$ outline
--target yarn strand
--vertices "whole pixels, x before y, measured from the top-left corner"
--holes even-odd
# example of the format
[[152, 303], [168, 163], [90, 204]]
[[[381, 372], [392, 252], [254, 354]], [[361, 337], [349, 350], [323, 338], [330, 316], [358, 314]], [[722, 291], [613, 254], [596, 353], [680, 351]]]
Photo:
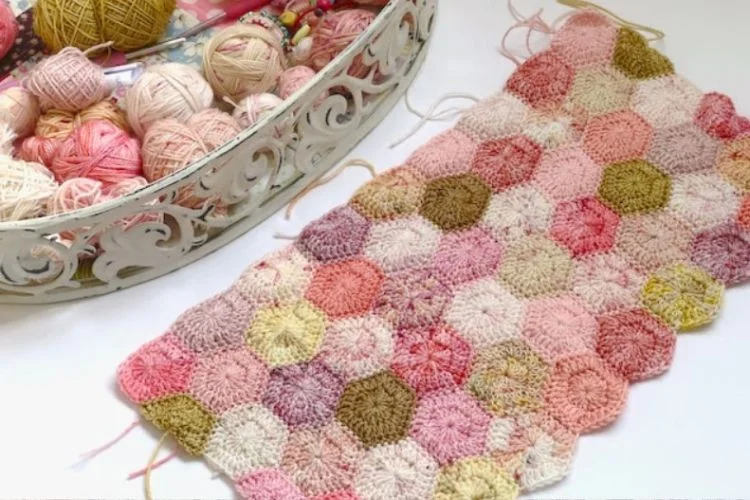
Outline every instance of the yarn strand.
[[[426, 123], [430, 121], [446, 119], [451, 113], [446, 112], [454, 109], [454, 107], [436, 114], [436, 111], [439, 106], [450, 99], [466, 99], [478, 102], [479, 99], [469, 94], [463, 93], [450, 93], [442, 96], [430, 106], [426, 112], [422, 114], [415, 110], [408, 101], [408, 93], [405, 97], [407, 104], [407, 108], [416, 115], [421, 117], [420, 121], [402, 137], [398, 139], [389, 145], [390, 150], [397, 147], [417, 133]], [[461, 110], [456, 109], [459, 113]]]
[[607, 15], [623, 26], [633, 28], [633, 29], [651, 34], [653, 38], [647, 38], [648, 41], [655, 41], [663, 39], [666, 35], [663, 31], [647, 26], [628, 21], [611, 11], [605, 8], [587, 0], [556, 0], [559, 4], [576, 9], [591, 8], [595, 9]]
[[81, 465], [95, 458], [113, 447], [123, 439], [133, 430], [140, 425], [140, 421], [135, 420], [117, 436], [110, 441], [98, 447], [84, 453], [79, 456], [79, 461], [74, 466]]
[[352, 159], [341, 165], [328, 175], [317, 179], [312, 183], [298, 193], [290, 202], [287, 206], [285, 214], [285, 220], [289, 220], [291, 217], [292, 211], [302, 198], [317, 188], [329, 183], [349, 167], [364, 167], [369, 171], [373, 178], [377, 176], [376, 169], [372, 163], [362, 159]]

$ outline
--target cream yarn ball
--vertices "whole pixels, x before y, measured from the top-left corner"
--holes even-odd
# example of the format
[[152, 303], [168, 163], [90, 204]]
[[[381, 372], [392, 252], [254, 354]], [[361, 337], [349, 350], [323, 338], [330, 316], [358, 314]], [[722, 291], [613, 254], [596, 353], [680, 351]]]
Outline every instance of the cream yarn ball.
[[207, 79], [218, 96], [229, 98], [236, 102], [251, 94], [267, 92], [273, 89], [276, 85], [278, 77], [287, 66], [286, 57], [281, 42], [281, 33], [275, 25], [267, 25], [259, 22], [250, 24], [238, 24], [225, 29], [216, 34], [205, 46], [203, 54], [203, 69]]
[[0, 154], [0, 222], [24, 220], [44, 215], [48, 201], [56, 192], [58, 185], [55, 181], [53, 174], [42, 165], [37, 163], [31, 163], [14, 159], [6, 154]]
[[184, 123], [194, 114], [209, 108], [213, 103], [214, 95], [210, 85], [198, 72], [189, 66], [179, 63], [167, 63], [149, 67], [128, 91], [126, 98], [128, 120], [133, 130], [139, 137], [143, 137], [151, 125], [158, 121], [166, 119], [175, 119]]
[[18, 138], [25, 138], [31, 135], [34, 131], [36, 123], [41, 113], [39, 104], [37, 98], [29, 91], [21, 87], [13, 87], [0, 94], [0, 123], [6, 123]]
[[238, 135], [241, 132], [242, 128], [234, 117], [222, 111], [211, 108], [203, 111], [192, 116], [187, 122], [187, 127], [196, 132], [200, 137], [207, 150], [212, 151], [222, 146]]

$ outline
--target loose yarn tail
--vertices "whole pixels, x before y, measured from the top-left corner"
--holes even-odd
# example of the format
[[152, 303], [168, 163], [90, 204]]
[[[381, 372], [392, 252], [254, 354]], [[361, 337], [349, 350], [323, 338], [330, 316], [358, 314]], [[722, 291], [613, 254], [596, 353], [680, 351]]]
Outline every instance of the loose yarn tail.
[[140, 422], [137, 420], [133, 422], [117, 436], [110, 441], [98, 447], [84, 453], [79, 456], [79, 461], [74, 465], [77, 466], [82, 465], [93, 459], [114, 446], [127, 436], [131, 431], [140, 425]]
[[665, 33], [660, 30], [648, 26], [635, 23], [624, 19], [613, 12], [607, 9], [587, 0], [556, 0], [559, 4], [576, 9], [583, 9], [588, 8], [597, 10], [605, 14], [622, 26], [631, 28], [635, 30], [651, 34], [650, 38], [646, 37], [648, 41], [656, 41], [665, 38]]

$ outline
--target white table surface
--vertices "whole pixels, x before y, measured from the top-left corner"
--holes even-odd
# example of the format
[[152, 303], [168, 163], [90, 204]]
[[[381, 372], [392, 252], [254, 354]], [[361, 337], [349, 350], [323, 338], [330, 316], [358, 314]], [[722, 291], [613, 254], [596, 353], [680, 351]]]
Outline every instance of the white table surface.
[[[228, 286], [244, 267], [284, 243], [271, 237], [277, 231], [294, 234], [307, 223], [347, 199], [368, 175], [363, 169], [350, 169], [330, 184], [305, 197], [288, 222], [279, 213], [228, 246], [190, 266], [146, 284], [100, 298], [57, 305], [32, 307], [0, 306], [0, 498], [142, 498], [142, 480], [126, 481], [127, 474], [144, 466], [158, 438], [157, 432], [140, 426], [114, 448], [80, 469], [71, 468], [78, 454], [111, 439], [135, 419], [135, 412], [116, 391], [114, 368], [137, 347], [160, 334], [180, 312]], [[612, 427], [580, 439], [572, 474], [556, 486], [533, 494], [534, 498], [750, 497], [747, 452], [750, 442], [750, 369], [749, 286], [729, 290], [720, 318], [704, 331], [680, 336], [673, 368], [659, 379], [632, 386], [626, 411]], [[750, 115], [750, 65], [748, 61], [750, 2], [744, 0], [600, 0], [602, 4], [628, 19], [662, 29], [668, 37], [657, 46], [671, 58], [679, 72], [705, 90], [716, 90], [732, 95], [740, 111]], [[435, 36], [426, 63], [410, 91], [415, 105], [423, 110], [445, 92], [467, 92], [483, 98], [502, 86], [514, 67], [495, 50], [511, 21], [503, 0], [439, 0], [440, 10]], [[432, 123], [396, 150], [385, 146], [410, 128], [416, 119], [400, 104], [350, 155], [367, 159], [383, 170], [399, 164], [407, 154], [450, 123]], [[220, 479], [214, 479], [201, 461], [178, 458], [153, 473], [152, 487], [156, 498], [232, 498], [232, 488]], [[564, 11], [549, 0], [515, 0], [519, 9], [527, 13], [542, 5], [549, 20]]]

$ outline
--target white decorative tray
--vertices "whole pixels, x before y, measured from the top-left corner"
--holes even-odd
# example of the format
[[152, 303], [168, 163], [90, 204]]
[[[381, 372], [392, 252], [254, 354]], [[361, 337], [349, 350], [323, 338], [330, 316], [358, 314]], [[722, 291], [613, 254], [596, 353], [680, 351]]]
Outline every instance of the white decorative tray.
[[[125, 197], [71, 213], [25, 221], [0, 223], [0, 303], [49, 303], [103, 294], [150, 280], [188, 264], [235, 239], [289, 202], [295, 195], [342, 159], [389, 111], [414, 78], [425, 56], [438, 0], [391, 0], [368, 30], [304, 87], [273, 113], [212, 154], [182, 170]], [[172, 203], [180, 189], [189, 186], [201, 198], [214, 199], [199, 209], [190, 209]], [[347, 72], [357, 56], [374, 69], [364, 78], [351, 77]], [[135, 217], [142, 222], [125, 226], [117, 222]], [[319, 105], [314, 102], [329, 89], [334, 92]], [[72, 243], [59, 240], [59, 234], [74, 235]]]

